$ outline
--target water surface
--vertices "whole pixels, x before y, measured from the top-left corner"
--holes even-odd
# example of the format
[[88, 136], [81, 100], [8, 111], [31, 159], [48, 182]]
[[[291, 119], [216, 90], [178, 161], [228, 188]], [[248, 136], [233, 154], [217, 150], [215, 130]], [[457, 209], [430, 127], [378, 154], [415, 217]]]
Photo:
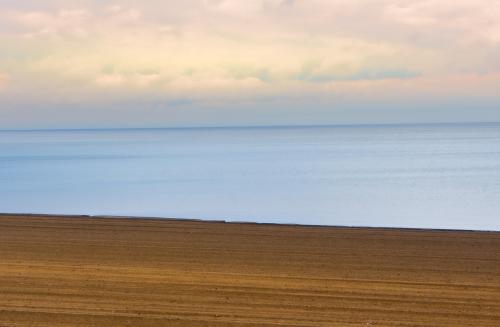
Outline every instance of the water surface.
[[434, 125], [387, 125], [365, 126], [243, 128], [217, 128], [25, 131], [0, 131], [0, 212], [127, 215], [239, 220], [262, 222], [339, 225], [446, 228], [500, 230], [500, 124], [438, 124]]

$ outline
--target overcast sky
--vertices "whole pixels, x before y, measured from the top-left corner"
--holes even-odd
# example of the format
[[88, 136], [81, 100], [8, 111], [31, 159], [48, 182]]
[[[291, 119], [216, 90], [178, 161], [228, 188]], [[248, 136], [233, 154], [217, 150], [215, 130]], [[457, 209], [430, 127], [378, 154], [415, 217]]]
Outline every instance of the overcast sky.
[[240, 0], [150, 0], [146, 1], [34, 0], [0, 0], [0, 128], [41, 128], [198, 126], [314, 124], [391, 123], [500, 121], [500, 1], [494, 0]]

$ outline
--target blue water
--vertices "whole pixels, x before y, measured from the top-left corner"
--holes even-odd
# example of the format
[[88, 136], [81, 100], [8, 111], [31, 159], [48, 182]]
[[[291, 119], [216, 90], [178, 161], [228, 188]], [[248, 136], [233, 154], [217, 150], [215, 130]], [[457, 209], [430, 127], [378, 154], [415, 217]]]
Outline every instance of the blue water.
[[500, 230], [500, 124], [402, 125], [315, 127], [170, 129], [46, 131], [0, 131], [0, 212], [127, 215], [236, 220], [279, 223], [475, 229]]

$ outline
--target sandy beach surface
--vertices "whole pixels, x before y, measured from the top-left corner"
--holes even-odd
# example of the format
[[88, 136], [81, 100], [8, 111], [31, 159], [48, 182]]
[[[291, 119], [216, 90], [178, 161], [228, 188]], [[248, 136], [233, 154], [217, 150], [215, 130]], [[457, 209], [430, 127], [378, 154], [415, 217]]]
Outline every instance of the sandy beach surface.
[[500, 233], [487, 232], [325, 227], [144, 219], [2, 215], [0, 219], [0, 327], [40, 326], [286, 326], [500, 326]]

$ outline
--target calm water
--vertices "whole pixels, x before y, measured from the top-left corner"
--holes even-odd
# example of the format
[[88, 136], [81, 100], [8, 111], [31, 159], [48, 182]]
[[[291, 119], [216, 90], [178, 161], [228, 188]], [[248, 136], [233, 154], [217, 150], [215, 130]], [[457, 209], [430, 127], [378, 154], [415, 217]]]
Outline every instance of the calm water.
[[154, 216], [338, 225], [393, 226], [500, 230], [500, 124], [463, 124], [459, 125], [442, 125], [258, 128], [47, 131], [0, 132], [0, 212], [17, 212]]

